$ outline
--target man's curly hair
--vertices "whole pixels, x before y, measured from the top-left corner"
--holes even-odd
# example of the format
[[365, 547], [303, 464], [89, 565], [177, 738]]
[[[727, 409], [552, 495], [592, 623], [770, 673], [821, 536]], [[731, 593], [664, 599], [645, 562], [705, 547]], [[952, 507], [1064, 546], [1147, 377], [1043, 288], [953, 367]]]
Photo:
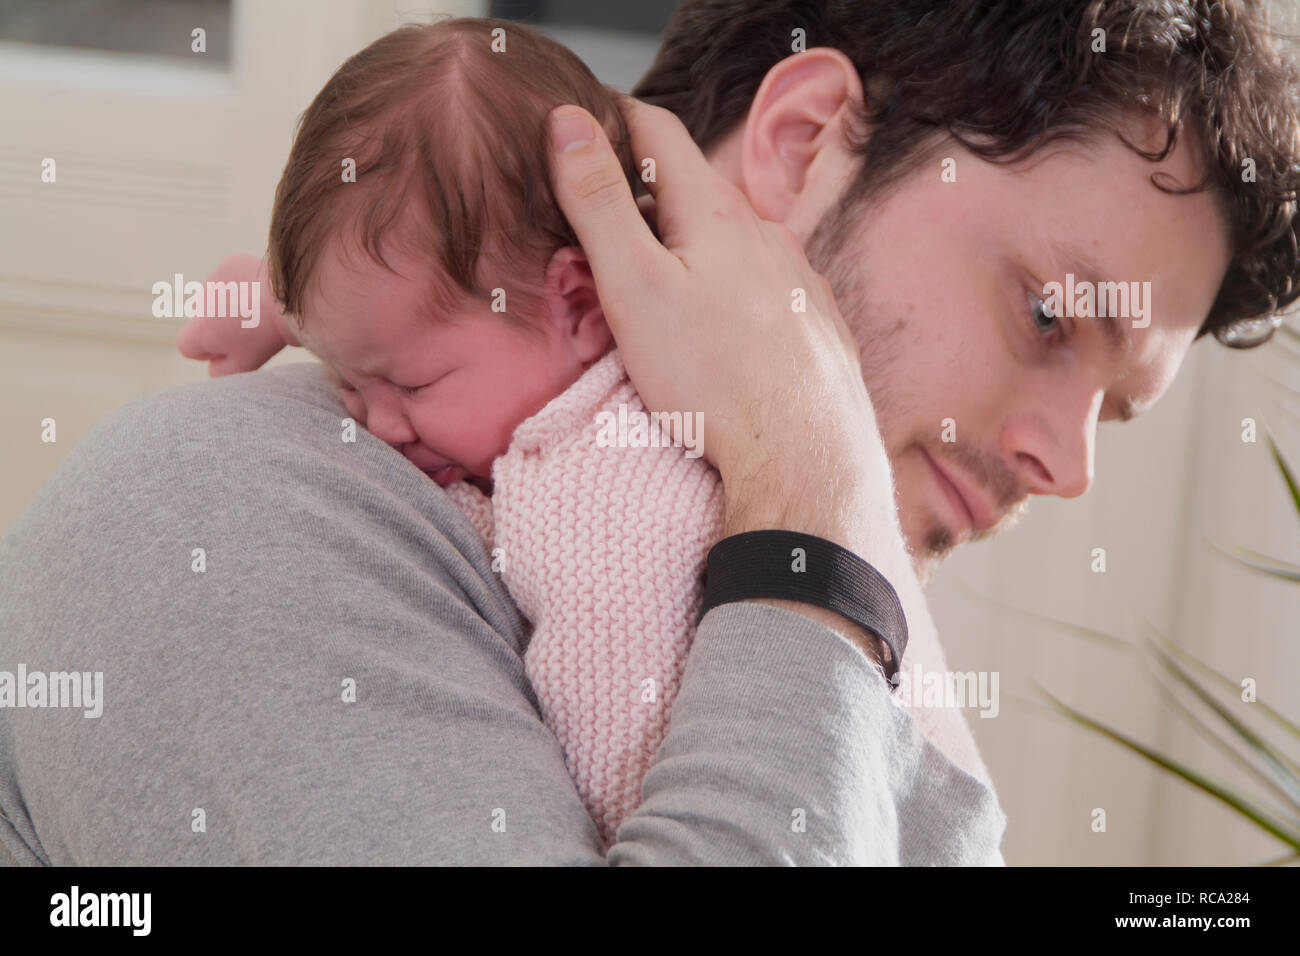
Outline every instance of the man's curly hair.
[[1264, 6], [1254, 0], [685, 0], [673, 14], [656, 61], [633, 94], [677, 113], [702, 148], [708, 149], [744, 118], [767, 70], [791, 52], [792, 30], [804, 29], [807, 47], [830, 46], [849, 56], [861, 75], [864, 92], [852, 147], [864, 160], [838, 214], [845, 217], [931, 155], [948, 135], [988, 161], [1016, 160], [1057, 139], [1085, 140], [1114, 131], [1118, 113], [1132, 110], [1161, 118], [1166, 133], [1164, 147], [1155, 153], [1125, 145], [1154, 162], [1168, 154], [1180, 133], [1197, 143], [1205, 178], [1186, 191], [1152, 183], [1168, 192], [1214, 190], [1229, 222], [1233, 254], [1225, 278], [1197, 339], [1209, 332], [1226, 345], [1245, 349], [1271, 339], [1279, 313], [1300, 297], [1297, 198], [1300, 187], [1300, 73], [1269, 26]]

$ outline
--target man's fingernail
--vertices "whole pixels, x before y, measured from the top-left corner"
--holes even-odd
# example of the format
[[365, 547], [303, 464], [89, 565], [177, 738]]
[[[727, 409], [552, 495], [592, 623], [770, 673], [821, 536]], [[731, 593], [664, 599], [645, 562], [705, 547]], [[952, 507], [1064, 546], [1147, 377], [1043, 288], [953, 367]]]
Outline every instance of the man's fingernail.
[[594, 130], [592, 122], [584, 112], [567, 112], [554, 118], [551, 129], [553, 145], [556, 151], [562, 153], [587, 145], [594, 139]]

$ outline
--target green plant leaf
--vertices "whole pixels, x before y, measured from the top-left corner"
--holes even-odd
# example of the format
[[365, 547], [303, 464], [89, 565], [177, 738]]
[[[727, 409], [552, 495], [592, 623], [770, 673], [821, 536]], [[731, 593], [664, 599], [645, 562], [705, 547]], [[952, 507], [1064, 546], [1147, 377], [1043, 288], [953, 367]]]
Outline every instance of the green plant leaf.
[[[1019, 608], [978, 592], [958, 580], [955, 585], [972, 597], [1024, 618], [1043, 623], [1070, 635], [1126, 653], [1137, 654], [1140, 649], [1131, 642], [1099, 631]], [[1241, 691], [1239, 684], [1180, 648], [1164, 639], [1166, 650], [1221, 684], [1227, 690], [1235, 695]], [[1300, 739], [1300, 727], [1260, 698], [1253, 705], [1289, 733]], [[1230, 560], [1237, 561], [1237, 557], [1219, 548], [1207, 539], [1202, 539], [1203, 543]], [[1287, 759], [1299, 774], [1300, 766]], [[1024, 699], [1023, 704], [1031, 705], [1030, 701]]]
[[1265, 433], [1267, 441], [1275, 461], [1291, 494], [1293, 503], [1298, 517], [1300, 517], [1300, 491], [1293, 473], [1280, 451], [1267, 425], [1265, 425]]
[[1101, 631], [1074, 624], [1052, 617], [1023, 609], [983, 594], [958, 581], [957, 587], [973, 597], [1027, 620], [1046, 624], [1094, 643], [1132, 654], [1134, 650], [1132, 642], [1107, 634]]
[[1237, 554], [1228, 556], [1233, 557], [1247, 556], [1245, 559], [1252, 560], [1269, 567], [1290, 572], [1300, 573], [1300, 565], [1285, 561], [1239, 546], [1234, 546], [1234, 550]]
[[1063, 714], [1076, 722], [1108, 737], [1155, 764], [1173, 773], [1229, 806], [1259, 827], [1295, 849], [1300, 851], [1300, 831], [1288, 822], [1277, 818], [1272, 811], [1258, 804], [1254, 799], [1225, 783], [1211, 779], [1198, 771], [1074, 710], [1038, 685], [1038, 690]]
[[[1193, 728], [1291, 808], [1283, 810], [1147, 745], [1072, 708], [1031, 681], [1059, 715], [1108, 738], [1219, 800], [1259, 827], [1296, 850], [1263, 865], [1285, 865], [1300, 860], [1300, 763], [1265, 739], [1227, 707], [1188, 670], [1192, 667], [1235, 697], [1241, 689], [1238, 684], [1168, 641], [1149, 622], [1143, 622], [1148, 634], [1141, 646], [1102, 632], [1023, 610], [961, 587], [995, 606], [1096, 644], [1139, 655], [1147, 667], [1151, 657], [1159, 667], [1152, 670], [1160, 693]], [[1237, 555], [1202, 540], [1221, 555], [1254, 572], [1300, 584], [1300, 566], [1239, 547]], [[1296, 516], [1300, 520], [1300, 484], [1265, 422], [1264, 433], [1272, 458], [1288, 490]], [[1258, 699], [1251, 710], [1262, 712], [1296, 739], [1300, 739], [1300, 726]], [[1227, 730], [1218, 730], [1180, 700], [1174, 689], [1184, 690], [1219, 719]], [[1300, 397], [1300, 392], [1262, 372], [1264, 377], [1288, 393]], [[1283, 324], [1282, 329], [1288, 337], [1300, 343], [1300, 332]], [[1291, 359], [1300, 359], [1300, 354], [1284, 348]]]
[[1300, 861], [1300, 852], [1289, 853], [1277, 858], [1258, 864], [1260, 866], [1282, 866], [1293, 862]]
[[[1208, 673], [1236, 702], [1241, 687], [1197, 660], [1193, 656], [1177, 647], [1145, 618], [1138, 622], [1147, 631], [1146, 658], [1154, 658], [1160, 669], [1149, 668], [1160, 692], [1183, 717], [1228, 756], [1271, 789], [1285, 801], [1300, 810], [1300, 766], [1283, 751], [1271, 747], [1271, 756], [1286, 765], [1280, 770], [1272, 765], [1272, 761], [1266, 759], [1263, 766], [1249, 759], [1239, 737], [1228, 739], [1210, 726], [1180, 700], [1170, 687], [1190, 688], [1200, 698], [1207, 698], [1208, 692], [1193, 682], [1189, 684], [1190, 675], [1175, 673], [1161, 657], [1161, 652], [1168, 655], [1171, 663], [1175, 656], [1189, 659], [1202, 671]], [[1278, 714], [1283, 725], [1294, 731], [1294, 725]], [[1244, 721], [1225, 711], [1244, 726]], [[1217, 706], [1217, 698], [1208, 697], [1210, 701]], [[1218, 716], [1221, 710], [1211, 708]]]
[[[1191, 723], [1203, 730], [1205, 736], [1236, 763], [1263, 783], [1287, 805], [1293, 802], [1287, 792], [1278, 785], [1276, 781], [1257, 765], [1246, 759], [1241, 752], [1187, 708], [1161, 683], [1157, 688], [1179, 712], [1186, 716]], [[1060, 719], [1065, 719], [1059, 711], [1044, 704], [1010, 694], [1002, 694], [1004, 702], [1010, 702], [1028, 711]]]
[[1282, 567], [1267, 565], [1236, 558], [1237, 563], [1253, 572], [1280, 580], [1300, 583], [1300, 572]]
[[1207, 539], [1202, 539], [1204, 544], [1219, 552], [1219, 554], [1250, 571], [1287, 581], [1300, 582], [1300, 567], [1238, 547], [1237, 550], [1243, 553], [1255, 555], [1259, 560], [1252, 561], [1226, 551]]
[[[1166, 639], [1161, 640], [1166, 651], [1172, 655], [1180, 658], [1189, 666], [1199, 670], [1207, 677], [1217, 681], [1227, 690], [1235, 695], [1241, 691], [1240, 684], [1215, 669], [1204, 663], [1184, 649], [1178, 647]], [[1252, 706], [1260, 709], [1267, 716], [1298, 739], [1300, 739], [1300, 727], [1261, 699], [1257, 699]], [[1296, 772], [1300, 775], [1300, 764], [1287, 758]]]
[[1148, 639], [1148, 646], [1165, 668], [1233, 730], [1258, 758], [1264, 762], [1272, 773], [1278, 785], [1288, 793], [1292, 802], [1300, 806], [1300, 780], [1285, 757], [1225, 707], [1154, 641]]
[[1277, 776], [1247, 757], [1238, 741], [1230, 739], [1213, 727], [1182, 702], [1166, 684], [1166, 680], [1156, 676], [1157, 690], [1179, 716], [1183, 717], [1200, 735], [1233, 761], [1237, 765], [1266, 787], [1288, 807], [1288, 812], [1300, 813], [1300, 804], [1279, 780]]

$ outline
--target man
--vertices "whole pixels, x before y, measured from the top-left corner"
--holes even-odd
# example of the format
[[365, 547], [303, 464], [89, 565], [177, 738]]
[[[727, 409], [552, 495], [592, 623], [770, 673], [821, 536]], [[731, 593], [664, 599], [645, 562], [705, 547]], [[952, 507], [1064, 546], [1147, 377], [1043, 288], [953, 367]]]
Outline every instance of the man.
[[[957, 541], [1006, 521], [1028, 493], [1081, 495], [1090, 479], [1093, 429], [1159, 397], [1198, 331], [1281, 307], [1295, 298], [1295, 77], [1252, 55], [1261, 38], [1249, 15], [1221, 6], [1184, 22], [1109, 6], [1099, 24], [1110, 50], [1089, 61], [1094, 12], [1054, 3], [1022, 13], [957, 2], [924, 17], [913, 5], [697, 3], [680, 10], [642, 93], [675, 106], [710, 154], [712, 174], [652, 111], [636, 135], [659, 153], [658, 214], [666, 248], [651, 245], [596, 133], [575, 136], [555, 158], [556, 190], [596, 269], [602, 300], [639, 391], [651, 407], [700, 408], [725, 427], [716, 459], [728, 493], [728, 533], [773, 526], [819, 534], [870, 560], [896, 585], [914, 627], [925, 619], [893, 520], [893, 502], [922, 577]], [[990, 790], [925, 744], [868, 661], [880, 648], [822, 608], [743, 601], [713, 609], [700, 624], [668, 735], [635, 813], [605, 860], [520, 673], [521, 625], [464, 520], [388, 447], [364, 435], [345, 453], [337, 439], [338, 405], [317, 375], [287, 369], [160, 393], [117, 413], [84, 442], [0, 546], [0, 631], [5, 655], [32, 671], [105, 670], [103, 717], [34, 708], [0, 711], [0, 843], [16, 862], [997, 862], [1003, 819]], [[1150, 312], [1102, 321], [1048, 309], [1049, 285], [1072, 273], [1083, 282], [1150, 282]], [[1116, 128], [1146, 146], [1154, 133], [1130, 108], [1146, 98], [1185, 119], [1180, 142], [1156, 166], [1109, 137]], [[855, 346], [810, 272], [773, 226], [732, 200], [740, 188], [763, 219], [784, 221], [831, 280]], [[1009, 167], [984, 162], [1072, 118], [1088, 130]], [[1185, 186], [1207, 171], [1220, 192], [1165, 196], [1147, 178], [1155, 170]], [[684, 341], [721, 365], [664, 352]], [[1253, 189], [1233, 179], [1245, 158], [1255, 160]], [[794, 290], [808, 294], [807, 316], [787, 312]], [[939, 443], [945, 417], [955, 420], [957, 443]], [[865, 145], [865, 161], [842, 144], [848, 131]], [[873, 128], [858, 123], [857, 101], [873, 110]], [[796, 29], [809, 48], [786, 58]]]
[[[1091, 485], [1096, 424], [1131, 420], [1165, 392], [1192, 341], [1209, 332], [1233, 342], [1233, 322], [1284, 307], [1296, 298], [1297, 103], [1293, 76], [1241, 58], [1260, 40], [1259, 4], [1029, 3], [747, 3], [742, 0], [701, 0], [680, 5], [666, 32], [659, 57], [633, 94], [676, 113], [722, 175], [744, 192], [762, 217], [789, 225], [830, 283], [861, 347], [863, 370], [894, 469], [904, 529], [926, 578], [955, 544], [997, 534], [1024, 513], [1028, 495], [1080, 496]], [[1148, 303], [1132, 298], [1124, 316], [1049, 314], [1047, 284], [1077, 287], [1150, 282]], [[1166, 116], [1181, 120], [1178, 144], [1159, 163], [1146, 161], [1165, 152]], [[1179, 197], [1152, 187], [1192, 188], [1204, 179], [1210, 191]], [[1237, 328], [1256, 344], [1263, 339], [1248, 321]], [[1027, 163], [1017, 165], [1000, 165], [1031, 148]], [[1161, 115], [1142, 111], [1162, 100]]]

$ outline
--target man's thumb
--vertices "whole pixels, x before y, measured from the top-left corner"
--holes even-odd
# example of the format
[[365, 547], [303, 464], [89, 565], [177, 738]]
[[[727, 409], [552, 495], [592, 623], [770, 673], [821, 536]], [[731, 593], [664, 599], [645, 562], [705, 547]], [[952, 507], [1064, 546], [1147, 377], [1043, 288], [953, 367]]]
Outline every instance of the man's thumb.
[[588, 112], [576, 106], [565, 105], [555, 108], [550, 115], [552, 183], [556, 198], [591, 263], [603, 296], [609, 283], [617, 282], [620, 271], [616, 257], [624, 257], [651, 246], [660, 251], [637, 206], [622, 166], [599, 125]]
[[582, 147], [596, 139], [596, 124], [592, 116], [580, 107], [572, 106], [560, 106], [553, 110], [550, 117], [552, 144], [556, 153], [560, 154]]

